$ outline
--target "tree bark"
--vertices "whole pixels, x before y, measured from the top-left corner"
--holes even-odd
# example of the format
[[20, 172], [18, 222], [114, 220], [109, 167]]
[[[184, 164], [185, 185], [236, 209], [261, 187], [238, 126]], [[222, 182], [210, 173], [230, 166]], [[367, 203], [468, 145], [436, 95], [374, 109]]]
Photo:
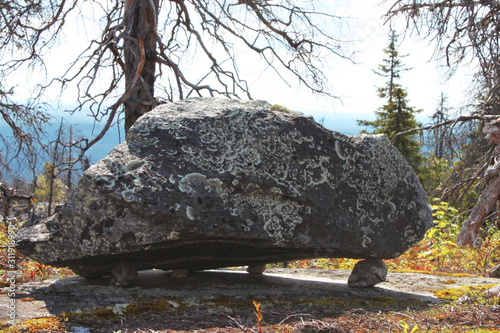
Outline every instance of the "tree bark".
[[57, 140], [56, 139], [54, 150], [51, 168], [49, 173], [50, 177], [49, 196], [48, 201], [49, 199], [48, 208], [48, 216], [52, 216], [52, 205], [54, 190], [55, 171], [57, 160], [58, 149], [58, 145], [61, 139], [61, 134], [62, 130], [63, 120], [61, 120], [60, 128], [59, 128]]
[[124, 102], [125, 118], [125, 131], [127, 132], [139, 117], [151, 110], [156, 105], [153, 98], [154, 92], [156, 53], [156, 36], [158, 16], [158, 10], [159, 0], [133, 0], [129, 8], [126, 8], [124, 21], [126, 28], [126, 35], [124, 43], [125, 75], [125, 82], [128, 95]]
[[481, 195], [468, 218], [464, 223], [459, 233], [457, 240], [458, 245], [476, 245], [479, 231], [480, 228], [491, 211], [498, 199], [500, 191], [500, 177], [495, 177], [488, 185], [485, 191]]
[[[500, 160], [495, 159], [495, 163], [486, 170], [484, 177], [486, 188], [473, 208], [471, 213], [468, 218], [464, 223], [457, 238], [457, 244], [462, 246], [465, 245], [476, 245], [479, 231], [484, 222], [498, 200], [500, 195]], [[483, 130], [485, 136], [495, 148], [495, 154], [500, 157], [500, 118], [486, 124]]]

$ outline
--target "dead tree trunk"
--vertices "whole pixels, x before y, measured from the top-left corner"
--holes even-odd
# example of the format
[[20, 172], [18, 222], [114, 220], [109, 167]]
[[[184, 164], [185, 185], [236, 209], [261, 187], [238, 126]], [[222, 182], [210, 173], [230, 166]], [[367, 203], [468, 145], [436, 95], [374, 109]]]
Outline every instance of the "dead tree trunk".
[[73, 165], [71, 164], [72, 158], [72, 151], [73, 141], [72, 134], [73, 136], [72, 130], [72, 126], [70, 126], [69, 129], [69, 138], [68, 153], [68, 157], [67, 159], [68, 163], [68, 167], [66, 183], [67, 190], [68, 194], [71, 193], [72, 185], [72, 171]]
[[5, 227], [8, 225], [7, 220], [10, 215], [11, 211], [12, 201], [21, 200], [27, 202], [30, 209], [32, 203], [33, 195], [22, 195], [15, 193], [15, 191], [1, 183], [0, 184], [0, 201], [2, 209], [0, 213], [0, 216]]
[[52, 204], [54, 193], [54, 183], [56, 175], [55, 171], [58, 155], [58, 146], [61, 139], [61, 134], [62, 130], [63, 120], [61, 120], [60, 128], [59, 128], [57, 140], [55, 142], [54, 152], [53, 154], [52, 165], [50, 166], [49, 175], [50, 175], [49, 196], [48, 201], [49, 199], [48, 208], [48, 216], [51, 216], [52, 210]]
[[494, 157], [496, 156], [494, 164], [488, 168], [484, 176], [484, 181], [486, 185], [486, 189], [481, 195], [468, 218], [464, 223], [459, 233], [457, 241], [458, 245], [476, 245], [479, 232], [481, 227], [494, 206], [498, 201], [500, 194], [500, 118], [485, 125], [483, 132], [487, 135], [486, 136], [495, 147]]
[[126, 2], [125, 14], [124, 21], [126, 29], [124, 44], [125, 74], [125, 82], [128, 95], [124, 102], [125, 116], [125, 131], [127, 132], [139, 117], [151, 110], [156, 105], [153, 98], [154, 92], [156, 53], [156, 47], [158, 11], [159, 0], [135, 0]]

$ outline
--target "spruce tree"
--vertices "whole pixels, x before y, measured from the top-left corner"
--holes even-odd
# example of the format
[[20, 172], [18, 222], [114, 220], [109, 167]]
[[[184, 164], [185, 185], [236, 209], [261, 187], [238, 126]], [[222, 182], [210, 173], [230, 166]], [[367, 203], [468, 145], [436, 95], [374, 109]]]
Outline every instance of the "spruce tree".
[[379, 95], [382, 99], [386, 99], [386, 103], [375, 112], [377, 117], [375, 121], [358, 120], [359, 125], [371, 127], [375, 130], [372, 133], [387, 135], [394, 145], [405, 157], [414, 170], [418, 173], [422, 162], [422, 157], [420, 153], [420, 144], [417, 134], [411, 134], [401, 135], [396, 137], [396, 134], [404, 132], [413, 129], [417, 128], [421, 125], [416, 121], [415, 114], [421, 112], [410, 106], [407, 97], [407, 91], [398, 83], [402, 72], [409, 70], [408, 68], [404, 67], [401, 61], [402, 56], [400, 56], [397, 50], [397, 34], [391, 29], [389, 36], [389, 46], [383, 50], [387, 56], [379, 66], [379, 71], [374, 72], [388, 80], [385, 85], [377, 89]]
[[[429, 134], [430, 142], [432, 145], [431, 147], [435, 157], [439, 159], [446, 159], [450, 161], [453, 159], [452, 153], [453, 149], [452, 144], [452, 134], [449, 128], [445, 127], [443, 129], [437, 128], [433, 129]], [[442, 123], [450, 119], [448, 115], [450, 108], [445, 106], [447, 102], [447, 98], [442, 92], [441, 94], [440, 101], [438, 106], [432, 116], [432, 121], [434, 125]]]

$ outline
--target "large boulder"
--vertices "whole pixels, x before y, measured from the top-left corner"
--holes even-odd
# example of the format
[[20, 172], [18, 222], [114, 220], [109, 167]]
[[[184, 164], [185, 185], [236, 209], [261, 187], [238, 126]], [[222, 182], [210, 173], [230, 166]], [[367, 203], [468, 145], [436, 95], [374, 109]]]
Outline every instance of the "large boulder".
[[153, 268], [195, 270], [244, 265], [260, 266], [265, 263], [323, 257], [382, 259], [395, 258], [421, 239], [432, 224], [431, 212], [420, 184], [410, 165], [384, 135], [346, 136], [326, 129], [301, 113], [271, 111], [267, 102], [199, 98], [159, 106], [139, 119], [129, 131], [125, 142], [119, 145], [106, 157], [87, 170], [65, 205], [53, 216], [21, 230], [18, 235], [18, 251], [39, 262], [56, 266], [68, 266], [83, 276], [108, 275], [116, 263], [125, 263], [114, 270], [125, 271], [123, 279], [133, 278], [134, 271]]

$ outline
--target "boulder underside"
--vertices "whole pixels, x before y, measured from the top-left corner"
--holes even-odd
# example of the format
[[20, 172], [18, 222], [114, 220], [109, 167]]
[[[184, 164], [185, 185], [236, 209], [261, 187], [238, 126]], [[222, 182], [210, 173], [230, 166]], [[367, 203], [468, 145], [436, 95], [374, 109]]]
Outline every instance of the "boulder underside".
[[[425, 193], [411, 167], [384, 135], [346, 136], [323, 128], [311, 118], [295, 112], [289, 114], [270, 110], [270, 104], [260, 101], [241, 101], [200, 98], [159, 106], [139, 119], [128, 133], [126, 141], [117, 146], [108, 156], [87, 170], [65, 205], [53, 216], [21, 229], [17, 237], [19, 251], [38, 262], [55, 266], [68, 266], [83, 276], [109, 275], [114, 265], [119, 279], [127, 280], [127, 270], [162, 269], [198, 270], [247, 265], [258, 267], [268, 263], [303, 259], [340, 257], [366, 259], [387, 259], [397, 257], [422, 238], [432, 225], [432, 217]], [[116, 268], [116, 262], [126, 263]]]

